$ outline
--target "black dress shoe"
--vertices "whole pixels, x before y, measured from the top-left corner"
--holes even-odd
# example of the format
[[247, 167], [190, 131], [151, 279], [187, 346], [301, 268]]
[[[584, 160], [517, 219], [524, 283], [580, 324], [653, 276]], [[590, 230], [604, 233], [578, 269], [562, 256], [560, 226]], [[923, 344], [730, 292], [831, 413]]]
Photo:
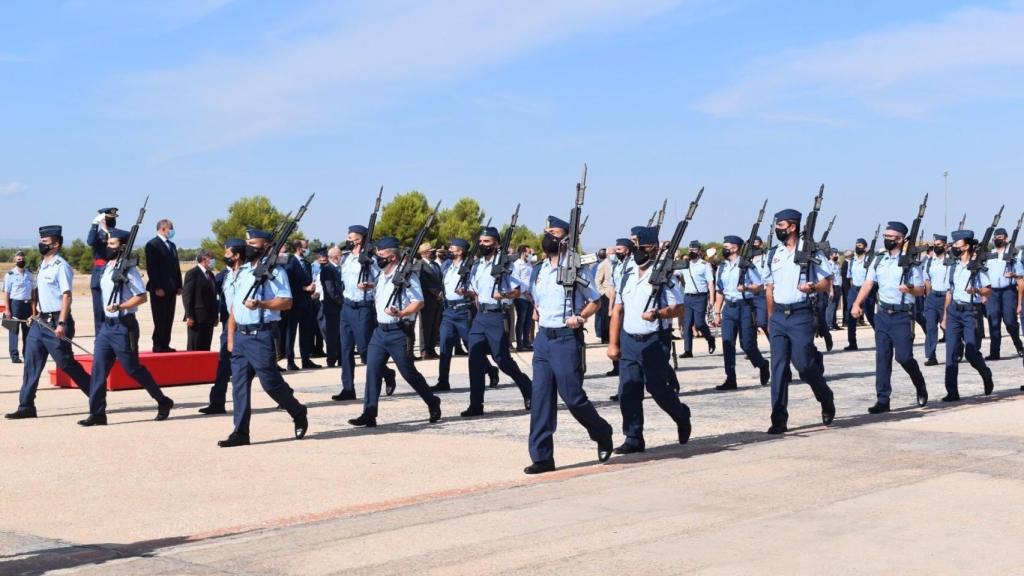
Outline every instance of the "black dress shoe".
[[21, 364], [24, 362], [19, 358], [14, 358], [10, 361], [14, 364]]
[[326, 367], [329, 368], [333, 368], [337, 366], [338, 364], [337, 362], [329, 361], [326, 363]]
[[371, 417], [365, 414], [361, 414], [358, 418], [348, 420], [348, 424], [359, 427], [365, 427], [369, 428], [377, 426], [376, 417]]
[[384, 376], [385, 384], [385, 390], [386, 396], [392, 396], [395, 391], [396, 387], [396, 378], [394, 370], [390, 370], [385, 372]]
[[645, 452], [645, 445], [637, 445], [626, 443], [624, 443], [616, 448], [612, 451], [616, 454], [623, 455], [635, 453], [641, 453]]
[[983, 379], [984, 393], [986, 396], [991, 395], [994, 389], [994, 383], [992, 378], [993, 377], [989, 376]]
[[294, 434], [296, 439], [303, 439], [307, 432], [309, 427], [307, 415], [309, 411], [305, 411], [301, 416], [294, 418]]
[[846, 346], [842, 349], [845, 351], [855, 351], [859, 350], [858, 345], [854, 344], [851, 344]]
[[450, 384], [446, 382], [439, 382], [430, 388], [434, 392], [447, 392], [451, 390]]
[[158, 412], [155, 418], [156, 421], [162, 421], [166, 420], [169, 416], [169, 414], [174, 405], [173, 400], [165, 397], [165, 400], [158, 405]]
[[232, 432], [226, 440], [218, 441], [218, 446], [223, 448], [230, 447], [244, 446], [250, 444], [250, 436]]
[[285, 368], [280, 366], [276, 366], [278, 372], [286, 372], [286, 370]]
[[944, 402], [953, 402], [960, 401], [960, 398], [958, 394], [948, 394], [942, 398], [941, 401]]
[[784, 434], [787, 430], [787, 426], [783, 424], [774, 424], [765, 432], [768, 434], [775, 435], [779, 435]]
[[826, 339], [825, 337], [826, 347], [826, 351], [830, 352], [831, 351], [833, 350], [834, 344], [833, 339], [832, 339], [830, 334], [826, 333]]
[[692, 431], [691, 419], [687, 418], [686, 421], [677, 425], [678, 438], [679, 444], [685, 444], [689, 441]]
[[945, 336], [942, 336], [942, 337], [938, 339], [938, 343], [945, 343], [946, 341], [946, 340]]
[[439, 357], [437, 353], [435, 352], [429, 352], [422, 354], [422, 359], [427, 360], [437, 360]]
[[986, 361], [997, 361], [1001, 358], [999, 354], [990, 354], [984, 357], [985, 362]]
[[18, 419], [36, 418], [37, 414], [36, 410], [33, 406], [32, 408], [23, 409], [19, 409], [15, 412], [6, 414], [4, 418], [13, 420]]
[[615, 394], [609, 397], [610, 402], [611, 401], [617, 402], [621, 399], [620, 398], [619, 394]]
[[487, 372], [489, 380], [489, 386], [492, 388], [497, 388], [499, 381], [499, 371], [497, 367], [492, 367]]
[[555, 464], [553, 460], [533, 463], [522, 471], [529, 475], [540, 474], [550, 472], [555, 470]]
[[334, 401], [339, 401], [356, 400], [356, 394], [354, 390], [343, 390], [336, 395], [332, 395], [331, 398]]
[[693, 356], [692, 351], [687, 351], [689, 352], [684, 352], [678, 355], [678, 358], [684, 359], [687, 358], [692, 358]]
[[608, 461], [611, 456], [614, 449], [613, 438], [609, 433], [609, 436], [599, 441], [597, 448], [599, 462], [603, 463]]
[[762, 387], [770, 384], [770, 366], [762, 366], [759, 370], [760, 383]]
[[287, 370], [290, 371], [299, 371], [300, 367], [294, 363], [290, 361], [287, 365]]
[[822, 410], [822, 423], [827, 426], [832, 424], [835, 418], [836, 410], [834, 403], [831, 403], [827, 405], [823, 405]]
[[876, 402], [876, 404], [868, 408], [868, 412], [871, 414], [879, 414], [891, 411], [890, 410], [890, 404], [888, 403]]
[[939, 363], [936, 358], [932, 357], [929, 357], [924, 363], [925, 366], [935, 366], [939, 364]]
[[736, 390], [738, 387], [736, 382], [732, 380], [726, 380], [723, 384], [716, 386], [715, 389], [721, 391]]
[[434, 406], [429, 409], [429, 423], [435, 423], [439, 422], [442, 416], [441, 405], [439, 399]]
[[716, 350], [716, 341], [714, 337], [710, 337], [707, 341], [708, 342], [709, 354], [713, 354]]
[[323, 366], [310, 361], [311, 362], [302, 362], [302, 369], [307, 370], [313, 370], [322, 369]]
[[532, 406], [532, 401], [531, 397], [527, 396], [523, 398], [524, 405], [524, 409], [528, 411], [530, 411]]
[[606, 378], [607, 377], [612, 377], [619, 376], [619, 371], [617, 370], [612, 370], [605, 373]]
[[927, 388], [923, 387], [916, 390], [916, 397], [917, 403], [919, 407], [925, 407], [928, 402], [929, 396], [928, 396]]
[[103, 426], [107, 425], [107, 418], [105, 414], [90, 414], [86, 419], [78, 421], [78, 425], [85, 427], [98, 426]]
[[207, 415], [211, 415], [226, 414], [226, 407], [222, 406], [208, 405], [198, 410], [199, 413]]
[[1024, 348], [1017, 348], [1016, 351], [1018, 356], [1024, 358]]
[[471, 406], [460, 413], [460, 416], [464, 418], [480, 416], [484, 415], [484, 411], [482, 407], [475, 407]]

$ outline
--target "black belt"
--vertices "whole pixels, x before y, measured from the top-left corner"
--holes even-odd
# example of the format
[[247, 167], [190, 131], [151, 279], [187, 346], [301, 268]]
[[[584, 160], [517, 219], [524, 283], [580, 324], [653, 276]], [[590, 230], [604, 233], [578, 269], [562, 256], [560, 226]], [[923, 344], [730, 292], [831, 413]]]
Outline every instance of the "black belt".
[[112, 326], [123, 325], [130, 318], [134, 322], [136, 321], [134, 313], [126, 314], [121, 317], [104, 317], [104, 323], [108, 326], [114, 327]]
[[891, 314], [903, 312], [909, 312], [913, 310], [913, 305], [909, 304], [905, 304], [895, 305], [882, 302], [879, 302], [879, 308], [884, 311]]
[[444, 302], [445, 309], [450, 310], [459, 311], [468, 309], [472, 307], [472, 302], [464, 300], [462, 301], [451, 301], [446, 299]]
[[480, 304], [480, 311], [484, 313], [499, 313], [503, 311], [502, 305], [498, 304]]
[[946, 294], [946, 291], [933, 290], [928, 294], [931, 295], [936, 295], [940, 296], [944, 298]]
[[744, 299], [737, 299], [733, 300], [726, 300], [725, 302], [727, 306], [732, 307], [736, 307], [744, 303], [750, 302], [752, 300]]
[[254, 335], [260, 332], [272, 331], [276, 325], [278, 321], [269, 322], [250, 324], [236, 324], [237, 332], [248, 335]]
[[789, 315], [795, 312], [811, 308], [810, 302], [803, 302], [792, 304], [786, 304], [774, 303], [774, 308], [781, 311], [786, 315]]
[[1000, 288], [991, 288], [993, 292], [1001, 292], [1012, 289], [1016, 289], [1016, 287], [1011, 285], [1012, 286], [1008, 286]]
[[576, 336], [580, 330], [564, 327], [562, 328], [542, 328], [539, 330], [543, 331], [548, 339], [552, 339], [564, 336]]
[[953, 302], [951, 305], [955, 310], [963, 312], [973, 311], [977, 305], [972, 303]]
[[390, 323], [382, 323], [378, 324], [378, 328], [384, 332], [388, 332], [400, 330], [404, 329], [404, 323], [400, 321], [396, 322]]
[[359, 308], [370, 307], [374, 305], [374, 301], [372, 300], [365, 301], [359, 302], [347, 299], [344, 299], [344, 305], [353, 308]]
[[697, 292], [695, 293], [684, 293], [684, 298], [688, 296], [698, 297], [702, 296], [706, 297], [710, 293], [706, 292]]
[[662, 332], [658, 331], [646, 334], [631, 334], [624, 331], [623, 330], [622, 334], [639, 343], [644, 343], [649, 341], [660, 337], [661, 333]]
[[39, 319], [49, 324], [54, 325], [59, 321], [60, 312], [51, 312], [47, 313], [39, 313]]

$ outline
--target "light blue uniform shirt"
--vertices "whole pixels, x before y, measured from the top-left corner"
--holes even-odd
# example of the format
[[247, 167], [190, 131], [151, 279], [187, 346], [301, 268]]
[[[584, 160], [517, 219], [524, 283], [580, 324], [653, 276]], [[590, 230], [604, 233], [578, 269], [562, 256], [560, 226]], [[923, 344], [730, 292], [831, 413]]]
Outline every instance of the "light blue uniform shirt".
[[[519, 258], [513, 263], [511, 277], [517, 282], [519, 287], [521, 288], [528, 285], [532, 274], [533, 266], [529, 261]], [[523, 292], [519, 298], [527, 298], [527, 293]]]
[[1004, 274], [1008, 272], [1014, 276], [1019, 274], [1017, 262], [1011, 262], [1009, 268], [1003, 257], [1005, 253], [1005, 249], [1001, 250], [994, 250], [997, 259], [988, 260], [986, 265], [991, 283], [992, 289], [1002, 289], [1015, 284], [1015, 279], [1006, 277]]
[[616, 291], [620, 290], [622, 279], [626, 270], [632, 270], [631, 274], [635, 274], [637, 266], [630, 255], [623, 261], [613, 266], [612, 277], [613, 286]]
[[[378, 295], [375, 301], [375, 307], [378, 324], [393, 324], [401, 320], [386, 313], [387, 305], [395, 288], [393, 281], [394, 274], [397, 269], [397, 264], [389, 276], [382, 271], [378, 277], [380, 282], [377, 287]], [[423, 297], [419, 277], [413, 273], [409, 278], [409, 283], [402, 292], [401, 296], [394, 305], [400, 311], [413, 302], [423, 302]], [[405, 318], [406, 321], [415, 321], [415, 315]]]
[[[492, 297], [496, 287], [492, 271], [496, 259], [493, 255], [490, 259], [478, 259], [470, 275], [469, 290], [476, 293], [477, 302], [482, 305], [495, 305], [500, 303]], [[510, 274], [503, 277], [500, 292], [506, 292], [511, 291], [512, 287], [521, 287], [519, 280]]]
[[32, 291], [35, 287], [35, 279], [33, 273], [26, 268], [20, 270], [16, 268], [8, 271], [4, 276], [3, 291], [6, 292], [11, 300], [15, 300], [24, 301], [31, 300], [32, 295]]
[[[617, 289], [615, 303], [623, 305], [623, 330], [627, 333], [633, 335], [647, 335], [663, 329], [663, 324], [671, 320], [646, 321], [641, 317], [654, 289], [650, 282], [650, 267], [641, 275], [640, 269], [634, 268], [629, 271], [621, 290]], [[655, 309], [681, 304], [683, 296], [676, 283], [672, 281], [663, 292], [662, 301], [656, 305]]]
[[[341, 266], [341, 276], [344, 288], [343, 293], [344, 299], [356, 302], [370, 301], [374, 300], [376, 287], [364, 291], [358, 288], [360, 272], [362, 268], [358, 260], [358, 255], [348, 254], [342, 259]], [[370, 282], [376, 284], [381, 271], [374, 260], [370, 267]]]
[[[953, 301], [958, 303], [965, 304], [980, 302], [980, 295], [976, 294], [972, 295], [966, 292], [967, 285], [971, 275], [971, 271], [959, 261], [953, 267], [954, 269], [952, 282], [953, 286]], [[974, 288], [983, 288], [991, 285], [989, 278], [988, 273], [980, 270], [973, 284]]]
[[950, 282], [949, 279], [949, 267], [945, 265], [944, 257], [930, 257], [926, 259], [923, 267], [924, 279], [931, 283], [931, 291], [944, 294], [948, 290]]
[[[122, 315], [135, 314], [137, 308], [126, 309], [120, 312], [110, 312], [106, 308], [114, 291], [113, 272], [116, 260], [107, 262], [100, 281], [104, 313], [107, 318], [116, 318]], [[145, 286], [137, 268], [133, 266], [127, 271], [128, 280], [122, 287], [118, 300], [114, 303], [119, 304], [145, 292]]]
[[710, 285], [715, 282], [713, 270], [709, 264], [702, 259], [690, 262], [689, 267], [681, 271], [681, 275], [684, 281], [685, 286], [684, 290], [685, 294], [707, 293]]
[[859, 288], [867, 278], [867, 271], [866, 264], [867, 254], [863, 256], [856, 256], [851, 260], [847, 270], [847, 276], [851, 281], [851, 285]]
[[[801, 272], [800, 265], [795, 262], [796, 249], [791, 250], [785, 246], [778, 246], [774, 251], [774, 256], [768, 270], [768, 274], [763, 280], [766, 285], [772, 285], [774, 303], [790, 305], [804, 302], [808, 300], [808, 294], [801, 292], [798, 288], [800, 284], [808, 281]], [[818, 281], [832, 276], [822, 266], [811, 264], [813, 280]], [[825, 259], [822, 255], [818, 254], [818, 258]]]
[[59, 313], [62, 306], [62, 295], [72, 290], [73, 269], [61, 256], [57, 255], [48, 263], [44, 260], [41, 264], [38, 272], [36, 282], [37, 286], [39, 310], [40, 313]]
[[[728, 301], [734, 301], [742, 299], [752, 300], [756, 294], [746, 291], [741, 293], [737, 288], [739, 280], [742, 270], [739, 265], [738, 257], [735, 262], [727, 260], [723, 261], [719, 266], [718, 273], [717, 288], [724, 294], [724, 298]], [[745, 286], [757, 285], [761, 285], [763, 281], [757, 265], [747, 270], [745, 281]]]
[[[244, 306], [245, 297], [256, 281], [251, 263], [246, 263], [241, 268], [234, 279], [226, 278], [224, 289], [225, 298], [229, 305], [229, 312], [233, 313], [236, 324], [255, 324], [280, 320], [281, 315], [279, 311], [263, 309], [251, 310]], [[274, 269], [272, 277], [265, 282], [260, 291], [252, 298], [258, 300], [271, 300], [278, 297], [292, 299], [292, 294], [289, 286], [287, 274], [283, 267], [279, 266]]]
[[[902, 294], [899, 290], [904, 270], [899, 266], [899, 254], [894, 256], [886, 253], [876, 257], [868, 271], [866, 280], [876, 283], [878, 287], [878, 297], [880, 302], [891, 305], [901, 305], [913, 302], [915, 296], [908, 294]], [[907, 283], [910, 286], [920, 286], [923, 282], [921, 273], [919, 268], [915, 266], [911, 270]]]
[[461, 279], [460, 270], [464, 261], [460, 261], [457, 265], [453, 263], [444, 272], [444, 296], [447, 301], [455, 303], [462, 302], [466, 300], [464, 296], [457, 294], [456, 290]]
[[[557, 281], [557, 266], [552, 266], [551, 261], [545, 258], [537, 275], [536, 283], [529, 288], [535, 304], [541, 328], [565, 328], [565, 303], [566, 295], [565, 288], [559, 285]], [[583, 274], [591, 282], [586, 288], [576, 288], [576, 296], [573, 309], [569, 314], [577, 314], [588, 304], [599, 299], [599, 295], [593, 284], [593, 280]]]

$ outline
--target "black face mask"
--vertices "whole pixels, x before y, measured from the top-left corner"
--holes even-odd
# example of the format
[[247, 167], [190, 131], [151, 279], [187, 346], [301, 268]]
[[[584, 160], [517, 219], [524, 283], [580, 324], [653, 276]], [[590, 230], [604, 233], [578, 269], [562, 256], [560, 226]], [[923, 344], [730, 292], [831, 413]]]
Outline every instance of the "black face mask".
[[51, 249], [51, 245], [44, 244], [39, 242], [38, 246], [38, 250], [41, 255], [45, 256], [49, 253]]
[[479, 251], [482, 256], [489, 256], [493, 254], [495, 250], [495, 245], [485, 245], [481, 244], [477, 247]]
[[775, 228], [775, 234], [776, 238], [781, 242], [785, 242], [789, 237], [789, 233], [787, 229], [783, 229]]
[[900, 241], [888, 239], [883, 239], [884, 246], [887, 251], [891, 251], [896, 249], [901, 246], [902, 243]]
[[734, 254], [734, 251], [730, 249], [723, 248], [722, 251], [723, 258], [728, 258]]
[[342, 251], [352, 251], [354, 247], [354, 243], [350, 240], [346, 240], [341, 247]]
[[942, 255], [945, 251], [945, 247], [941, 247], [937, 246], [933, 248], [933, 252], [937, 255]]
[[233, 267], [234, 263], [234, 259], [230, 257], [223, 257], [222, 260], [224, 264], [228, 267]]
[[998, 248], [1002, 248], [1007, 245], [1007, 241], [1003, 239], [994, 239], [993, 242], [995, 247]]
[[956, 258], [959, 258], [963, 253], [963, 249], [959, 247], [953, 246], [950, 250], [951, 255]]
[[542, 240], [542, 247], [546, 255], [547, 254], [557, 254], [561, 243], [560, 239], [549, 233], [546, 232]]
[[244, 254], [247, 261], [254, 261], [258, 259], [262, 254], [262, 250], [252, 246], [246, 245]]
[[21, 261], [16, 262], [16, 266], [19, 268], [23, 268], [26, 266], [26, 262], [23, 260]]
[[113, 260], [117, 258], [120, 252], [119, 248], [106, 247], [105, 251], [105, 255], [107, 260]]
[[860, 247], [856, 247], [855, 250], [856, 255], [864, 255], [866, 252], [866, 248]]
[[690, 251], [688, 254], [690, 260], [695, 260], [700, 258], [700, 256], [699, 252], [694, 251]]
[[635, 252], [633, 259], [635, 263], [639, 266], [643, 267], [650, 261], [651, 257], [651, 253], [644, 249], [640, 249]]
[[375, 256], [376, 262], [379, 268], [383, 269], [387, 267], [391, 261], [389, 257]]
[[106, 218], [105, 221], [106, 227], [109, 229], [107, 230], [112, 229], [116, 227], [116, 219], [112, 218]]

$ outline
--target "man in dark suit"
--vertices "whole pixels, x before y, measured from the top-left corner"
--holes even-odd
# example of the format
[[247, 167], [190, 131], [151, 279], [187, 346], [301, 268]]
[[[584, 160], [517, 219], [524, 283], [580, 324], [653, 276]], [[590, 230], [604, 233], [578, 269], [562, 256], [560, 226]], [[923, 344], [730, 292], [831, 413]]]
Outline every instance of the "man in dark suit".
[[341, 250], [336, 246], [327, 250], [326, 261], [321, 263], [318, 276], [315, 280], [316, 286], [316, 292], [320, 297], [320, 313], [318, 317], [320, 328], [324, 335], [327, 363], [328, 368], [336, 366], [340, 360], [340, 317], [343, 300], [343, 290], [340, 272]]
[[217, 287], [215, 278], [211, 271], [212, 255], [208, 250], [202, 249], [197, 254], [197, 266], [185, 273], [182, 295], [183, 306], [185, 310], [184, 320], [187, 325], [188, 341], [187, 350], [198, 350], [207, 351], [211, 349], [213, 331], [218, 318]]
[[176, 297], [182, 292], [182, 279], [176, 246], [172, 241], [174, 234], [174, 225], [169, 219], [162, 219], [156, 224], [157, 235], [146, 244], [145, 251], [148, 282], [146, 287], [148, 291], [154, 325], [153, 337], [153, 352], [175, 352], [170, 346], [171, 330], [175, 315]]
[[436, 261], [436, 255], [430, 243], [426, 242], [419, 247], [420, 263], [419, 278], [424, 299], [424, 303], [420, 316], [420, 327], [421, 359], [438, 359], [437, 348], [441, 316], [443, 309], [443, 279], [440, 266]]
[[317, 369], [323, 367], [311, 361], [310, 357], [313, 341], [313, 314], [312, 295], [315, 289], [311, 273], [310, 263], [305, 260], [305, 241], [296, 239], [291, 242], [293, 257], [289, 259], [285, 267], [292, 294], [292, 307], [289, 311], [285, 344], [285, 352], [288, 370], [299, 370], [300, 366], [296, 365], [294, 349], [296, 338], [299, 342], [301, 369]]

